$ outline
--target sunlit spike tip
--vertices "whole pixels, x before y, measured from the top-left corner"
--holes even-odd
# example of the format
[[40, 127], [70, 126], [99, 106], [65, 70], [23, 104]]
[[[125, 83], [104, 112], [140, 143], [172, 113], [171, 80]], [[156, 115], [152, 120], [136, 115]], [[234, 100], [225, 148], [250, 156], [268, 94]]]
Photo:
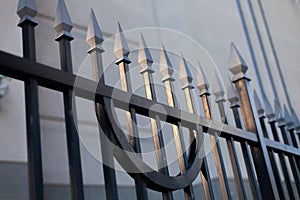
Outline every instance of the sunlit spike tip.
[[205, 95], [210, 95], [209, 90], [209, 85], [207, 79], [199, 62], [198, 62], [197, 79], [197, 87], [199, 91], [199, 94], [200, 96]]
[[171, 63], [166, 50], [162, 44], [160, 55], [160, 71], [163, 77], [162, 80], [163, 82], [167, 80], [169, 80], [174, 81], [173, 74], [174, 71]]
[[219, 75], [218, 75], [216, 71], [214, 71], [214, 76], [213, 83], [212, 87], [213, 85], [213, 93], [215, 97], [216, 97], [215, 102], [221, 102], [219, 101], [225, 102], [226, 100], [224, 94], [225, 96], [225, 90], [223, 86], [223, 81], [221, 81], [221, 79]]
[[264, 117], [264, 106], [261, 101], [255, 89], [254, 91], [254, 99], [258, 115], [260, 118], [263, 117]]
[[231, 81], [230, 77], [228, 77], [227, 95], [227, 98], [230, 103], [230, 107], [232, 108], [233, 107], [240, 107], [238, 95], [237, 94], [234, 86]]
[[194, 88], [191, 83], [192, 83], [193, 78], [189, 69], [189, 67], [182, 53], [181, 52], [180, 63], [180, 80], [182, 83], [182, 89], [189, 88], [191, 89]]
[[229, 57], [230, 63], [229, 70], [234, 74], [233, 81], [236, 81], [240, 79], [244, 78], [248, 80], [250, 80], [246, 73], [248, 69], [247, 65], [246, 65], [244, 60], [236, 47], [233, 43], [231, 43], [230, 52], [230, 59]]
[[275, 122], [276, 120], [275, 114], [273, 109], [267, 97], [264, 97], [263, 101], [264, 101], [265, 112], [265, 116], [268, 118], [268, 122]]
[[138, 63], [139, 63], [141, 68], [140, 73], [148, 72], [153, 73], [154, 71], [152, 67], [153, 60], [148, 47], [147, 46], [145, 39], [142, 33], [140, 35], [139, 47], [138, 54]]
[[296, 133], [300, 133], [300, 123], [299, 118], [298, 118], [296, 113], [294, 109], [292, 107], [291, 110], [291, 116], [293, 121], [295, 125], [295, 127]]
[[276, 120], [278, 124], [279, 127], [285, 125], [285, 122], [284, 117], [283, 117], [281, 108], [280, 104], [277, 99], [274, 99], [275, 114]]
[[73, 39], [73, 37], [70, 32], [72, 30], [73, 26], [72, 22], [70, 17], [65, 3], [64, 0], [58, 0], [56, 12], [55, 22], [54, 23], [54, 27], [57, 33], [56, 40], [60, 40], [58, 39], [64, 36], [70, 39]]
[[37, 23], [35, 19], [33, 18], [36, 16], [37, 12], [37, 8], [34, 0], [20, 0], [18, 1], [17, 12], [18, 16], [21, 18], [18, 25], [20, 26], [23, 22], [27, 20], [36, 25]]
[[289, 129], [293, 129], [294, 127], [294, 123], [292, 119], [291, 120], [291, 116], [289, 112], [287, 107], [286, 106], [285, 104], [284, 107], [284, 117], [286, 124], [288, 128]]
[[117, 62], [123, 60], [130, 61], [128, 57], [129, 53], [130, 53], [130, 49], [129, 48], [121, 26], [119, 22], [117, 22], [117, 26], [115, 35], [114, 48], [114, 53], [117, 58]]
[[101, 31], [97, 20], [94, 12], [92, 8], [90, 11], [89, 22], [87, 30], [87, 33], [86, 40], [90, 47], [91, 48], [92, 48], [101, 44], [104, 40], [103, 36]]

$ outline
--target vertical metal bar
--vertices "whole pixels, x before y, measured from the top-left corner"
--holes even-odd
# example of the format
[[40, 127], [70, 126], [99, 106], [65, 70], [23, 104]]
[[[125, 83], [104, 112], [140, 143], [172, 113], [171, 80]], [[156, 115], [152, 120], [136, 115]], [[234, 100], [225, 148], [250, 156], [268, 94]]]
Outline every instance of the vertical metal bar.
[[[172, 124], [172, 128], [174, 136], [178, 158], [179, 165], [180, 171], [183, 174], [186, 170], [188, 167], [188, 163], [187, 154], [186, 154], [184, 141], [181, 124], [180, 122], [177, 122], [177, 124]], [[164, 73], [164, 68], [162, 67], [163, 70], [161, 71], [164, 77], [162, 81], [164, 82], [168, 105], [175, 108], [179, 108], [178, 102], [176, 100], [173, 94], [174, 92], [174, 81], [175, 81], [172, 77], [173, 71], [171, 66], [167, 66], [171, 69], [167, 70], [168, 73]], [[184, 57], [181, 55], [180, 63], [181, 77], [181, 83], [182, 81], [184, 85], [182, 88], [191, 86], [192, 77], [190, 73]], [[188, 186], [189, 187], [184, 188], [184, 191], [185, 199], [195, 199], [192, 185]], [[190, 128], [189, 140], [189, 144], [193, 146], [193, 142], [195, 139], [194, 132], [195, 131]], [[165, 58], [167, 55], [166, 51], [164, 52]], [[189, 107], [193, 106], [188, 103], [188, 107]], [[168, 65], [171, 65], [170, 61]]]
[[[244, 183], [240, 168], [236, 151], [234, 139], [231, 136], [230, 138], [226, 138], [227, 145], [229, 153], [231, 163], [233, 172], [234, 174], [234, 179], [236, 184], [236, 188], [238, 193], [239, 199], [247, 199], [246, 192], [244, 187]], [[213, 93], [215, 97], [215, 102], [217, 103], [220, 116], [221, 120], [224, 124], [228, 124], [224, 106], [224, 102], [226, 101], [224, 95], [225, 95], [225, 91], [222, 83], [217, 73], [215, 71], [215, 79], [213, 80], [215, 83], [214, 91]]]
[[[79, 137], [78, 132], [76, 126], [77, 120], [75, 107], [75, 99], [73, 95], [73, 91], [70, 89], [68, 89], [63, 92], [65, 118], [66, 130], [67, 143], [68, 155], [69, 169], [71, 189], [72, 199], [75, 200], [84, 200], [83, 182], [82, 178], [81, 161], [80, 150]], [[73, 73], [72, 65], [71, 48], [70, 41], [72, 41], [73, 37], [70, 32], [72, 28], [72, 23], [69, 16], [66, 6], [63, 0], [58, 0], [57, 10], [55, 24], [55, 29], [57, 33], [55, 40], [59, 43], [60, 61], [62, 70], [69, 73]]]
[[[288, 192], [289, 197], [290, 195], [290, 199], [295, 199], [294, 193], [292, 187], [292, 182], [289, 175], [288, 171], [287, 164], [284, 157], [285, 157], [285, 154], [283, 153], [278, 153], [278, 154], [280, 161], [283, 173], [285, 179], [286, 185]], [[277, 141], [279, 142], [278, 134], [275, 125], [275, 121], [271, 122], [269, 122], [271, 128], [275, 141]]]
[[[44, 198], [43, 178], [42, 165], [41, 141], [40, 128], [39, 105], [38, 96], [38, 84], [36, 80], [30, 77], [25, 81], [24, 87], [25, 87], [26, 125], [27, 149], [28, 175], [29, 195], [30, 200], [39, 200]], [[21, 19], [18, 25], [22, 28], [23, 53], [23, 57], [33, 61], [37, 60], [36, 59], [35, 40], [35, 35], [34, 28], [38, 23], [33, 19], [37, 13], [36, 7], [34, 1], [30, 2], [32, 5], [32, 7], [22, 3], [22, 1], [19, 1], [18, 10], [17, 12]]]
[[[152, 133], [154, 141], [154, 147], [156, 154], [158, 164], [158, 168], [160, 172], [164, 174], [169, 175], [168, 167], [167, 163], [166, 156], [164, 149], [164, 144], [160, 122], [160, 120], [158, 116], [157, 115], [155, 119], [151, 118], [150, 119], [152, 129]], [[145, 84], [146, 98], [155, 101], [157, 101], [153, 82], [153, 78], [152, 74], [147, 71], [146, 70], [143, 74]], [[163, 193], [163, 199], [173, 199], [172, 193], [170, 192], [165, 192], [167, 193]]]
[[[209, 169], [206, 157], [204, 157], [203, 160], [203, 162], [200, 174], [202, 179], [202, 182], [204, 190], [205, 199], [209, 200], [210, 199], [214, 199], [213, 187], [209, 172]], [[186, 87], [181, 89], [185, 90], [184, 91], [188, 112], [195, 114], [195, 107], [194, 98], [192, 98], [191, 91], [191, 87]], [[202, 131], [198, 131], [198, 129], [202, 129], [199, 125], [197, 128], [197, 134], [201, 134], [203, 135], [203, 133]], [[200, 143], [202, 144], [203, 142], [203, 138], [205, 138], [202, 136], [202, 140]], [[204, 150], [204, 147], [203, 148]]]
[[[186, 155], [184, 142], [181, 124], [179, 121], [176, 126], [176, 124], [172, 124], [172, 128], [174, 136], [178, 158], [179, 165], [180, 171], [183, 174], [188, 166], [187, 159], [187, 155]], [[167, 79], [165, 80], [164, 80], [167, 99], [168, 105], [172, 107], [178, 108], [178, 105], [174, 98], [173, 93], [174, 91], [173, 80]], [[184, 193], [185, 199], [195, 199], [192, 185], [188, 186], [189, 187], [184, 188]], [[191, 143], [194, 137], [190, 137]]]
[[[290, 155], [288, 157], [290, 164], [294, 177], [295, 183], [297, 187], [298, 193], [300, 196], [300, 170], [299, 172], [300, 167], [299, 163], [299, 159], [296, 159], [294, 156]], [[292, 144], [288, 141], [288, 140], [286, 136], [285, 124], [286, 123], [278, 123], [278, 125], [280, 129], [282, 136], [284, 136], [286, 137], [283, 137], [284, 141], [285, 144], [290, 145]]]
[[[112, 144], [106, 142], [106, 136], [109, 140], [113, 140], [111, 134], [107, 126], [107, 120], [101, 120], [107, 117], [102, 115], [104, 115], [105, 112], [102, 104], [98, 103], [95, 103], [95, 110], [98, 116], [104, 116], [99, 118], [101, 124], [101, 128], [99, 125], [99, 133], [100, 137], [101, 151], [103, 162], [102, 164], [103, 168], [106, 195], [106, 199], [111, 200], [118, 200], [118, 194], [116, 176], [115, 172], [114, 165], [113, 153]], [[87, 36], [86, 40], [90, 48], [88, 52], [91, 56], [93, 75], [93, 80], [100, 82], [101, 84], [105, 84], [103, 63], [102, 58], [102, 54], [104, 51], [102, 48], [103, 37], [101, 32], [96, 18], [93, 9], [91, 9], [89, 23], [87, 32]], [[100, 129], [104, 126], [105, 128]]]
[[[293, 146], [293, 142], [289, 140], [287, 130], [285, 129], [288, 129], [288, 131], [292, 129], [294, 129], [294, 125], [292, 121], [290, 121], [290, 117], [288, 113], [287, 109], [284, 105], [285, 117], [283, 117], [279, 103], [276, 100], [275, 102], [275, 112], [277, 116], [277, 120], [279, 129], [280, 129], [283, 140], [284, 143], [288, 145]], [[296, 165], [298, 169], [295, 168], [293, 171], [294, 171], [295, 180], [296, 184], [297, 182], [300, 178], [299, 174], [300, 164], [300, 160], [291, 155], [291, 159], [290, 162], [292, 163], [291, 166], [292, 167], [296, 167]], [[298, 177], [297, 175], [298, 173]], [[287, 121], [289, 122], [286, 122]]]
[[[227, 145], [231, 162], [233, 171], [238, 194], [239, 195], [239, 199], [247, 199], [247, 195], [245, 189], [244, 183], [238, 159], [235, 144], [234, 140], [231, 136], [230, 138], [226, 138]], [[221, 118], [223, 123], [228, 124], [223, 103], [223, 101], [217, 101], [218, 106]]]
[[[137, 125], [136, 112], [134, 108], [130, 108], [130, 112], [126, 112], [127, 130], [128, 128], [129, 140], [130, 144], [132, 145], [136, 153], [138, 153], [141, 157], [141, 149]], [[133, 93], [132, 89], [130, 76], [129, 69], [129, 60], [123, 60], [116, 63], [119, 67], [120, 79], [121, 85], [121, 89], [128, 92]], [[146, 185], [141, 176], [137, 176], [133, 179], [135, 180], [135, 185], [136, 189], [137, 199], [148, 199]]]
[[[273, 170], [274, 176], [276, 183], [278, 192], [281, 199], [285, 199], [283, 187], [281, 181], [280, 175], [278, 167], [279, 167], [278, 164], [275, 159], [275, 154], [274, 150], [269, 150], [268, 152], [271, 164]], [[260, 122], [262, 130], [264, 137], [268, 138], [268, 136], [265, 124], [263, 117], [264, 116], [260, 117]], [[280, 154], [279, 157], [281, 157]], [[285, 178], [286, 180], [286, 177]]]
[[[244, 159], [249, 181], [252, 194], [254, 199], [262, 199], [261, 193], [255, 174], [256, 174], [255, 171], [254, 167], [251, 161], [251, 153], [248, 148], [248, 143], [246, 142], [241, 142], [241, 147]], [[231, 106], [233, 113], [236, 125], [236, 127], [242, 129], [241, 119], [240, 114], [238, 108], [239, 108], [238, 99], [237, 100], [235, 103], [232, 104], [231, 102]]]
[[[219, 182], [221, 187], [222, 193], [222, 198], [225, 199], [231, 199], [231, 197], [228, 180], [227, 178], [225, 166], [223, 158], [222, 153], [221, 147], [219, 142], [217, 133], [215, 131], [214, 133], [210, 133], [210, 138], [212, 145], [215, 143], [215, 146], [212, 146], [212, 149], [217, 170], [218, 174]], [[201, 96], [203, 108], [205, 113], [205, 117], [208, 119], [211, 119], [211, 114], [209, 102], [207, 94], [202, 94]]]
[[[76, 127], [77, 120], [75, 106], [75, 101], [72, 90], [69, 89], [63, 92], [64, 106], [65, 119], [66, 127], [67, 143], [68, 151], [69, 169], [71, 185], [72, 199], [84, 199], [83, 186], [82, 174], [81, 167], [81, 160], [80, 151], [79, 136]], [[70, 40], [63, 38], [56, 40], [59, 41], [61, 64], [62, 70], [67, 72], [72, 73], [71, 53], [70, 44]]]
[[237, 92], [239, 97], [244, 124], [246, 130], [256, 133], [258, 137], [259, 143], [259, 147], [255, 146], [251, 146], [251, 150], [256, 171], [259, 183], [266, 183], [264, 184], [260, 184], [261, 189], [263, 198], [268, 199], [279, 199], [279, 195], [274, 178], [273, 169], [272, 171], [270, 160], [262, 131], [258, 117], [256, 113], [255, 106], [252, 95], [250, 89], [249, 82], [250, 80], [247, 75], [246, 72], [248, 68], [244, 62], [244, 61], [234, 45], [232, 43], [231, 50], [231, 63], [230, 70], [234, 75], [233, 80]]
[[295, 148], [299, 148], [298, 144], [296, 140], [294, 129], [295, 128], [289, 128], [289, 130], [288, 130], [290, 134], [290, 139], [291, 137], [292, 144]]
[[[118, 22], [117, 29], [115, 37], [114, 50], [115, 55], [117, 60], [114, 64], [118, 65], [120, 78], [121, 88], [124, 92], [125, 91], [132, 93], [132, 88], [130, 75], [129, 70], [129, 63], [132, 63], [128, 57], [130, 51], [126, 42], [126, 40], [120, 25]], [[129, 112], [125, 112], [128, 132], [129, 138], [129, 142], [137, 154], [138, 153], [141, 157], [141, 148], [139, 139], [139, 135], [137, 125], [136, 113], [135, 108], [129, 108]], [[145, 181], [143, 180], [141, 176], [138, 175], [134, 177], [135, 182], [136, 194], [138, 199], [148, 199], [146, 185]]]
[[[219, 181], [222, 193], [222, 198], [225, 199], [231, 199], [231, 197], [229, 185], [226, 173], [226, 170], [222, 154], [221, 146], [220, 145], [217, 132], [213, 132], [213, 133], [209, 132], [209, 130], [207, 130], [203, 132], [208, 132], [211, 141], [212, 149], [217, 170], [218, 176]], [[210, 108], [209, 99], [208, 97], [210, 94], [208, 90], [209, 89], [209, 85], [204, 73], [199, 63], [198, 64], [198, 68], [199, 70], [197, 74], [197, 87], [199, 91], [199, 96], [201, 97], [203, 109], [204, 110], [205, 118], [210, 119], [211, 119], [211, 112]]]
[[264, 142], [264, 138], [261, 132], [261, 128], [258, 120], [255, 118], [252, 110], [253, 104], [251, 104], [250, 97], [246, 80], [241, 79], [234, 82], [237, 89], [241, 104], [244, 123], [246, 130], [253, 132], [258, 134], [259, 139], [261, 148], [256, 147], [251, 145], [251, 150], [253, 158], [254, 163], [256, 168], [257, 176], [259, 183], [267, 183], [265, 184], [260, 184], [261, 189], [263, 198], [267, 198], [278, 199], [279, 195], [277, 190], [271, 165], [266, 146]]
[[[151, 126], [154, 143], [154, 148], [155, 150], [158, 169], [160, 172], [166, 175], [169, 175], [168, 166], [166, 156], [166, 154], [164, 150], [164, 144], [159, 116], [155, 116], [155, 119], [151, 118], [150, 119]], [[146, 67], [146, 69], [141, 71], [142, 76], [143, 74], [145, 90], [146, 94], [146, 98], [155, 101], [157, 101], [156, 93], [155, 91], [152, 73], [154, 72], [148, 65], [144, 66], [142, 65], [142, 61], [138, 63], [142, 66], [140, 67]], [[169, 200], [173, 199], [173, 197], [172, 192], [163, 192], [162, 195], [164, 200]], [[144, 45], [143, 49], [147, 48]], [[151, 59], [150, 62], [151, 64]]]

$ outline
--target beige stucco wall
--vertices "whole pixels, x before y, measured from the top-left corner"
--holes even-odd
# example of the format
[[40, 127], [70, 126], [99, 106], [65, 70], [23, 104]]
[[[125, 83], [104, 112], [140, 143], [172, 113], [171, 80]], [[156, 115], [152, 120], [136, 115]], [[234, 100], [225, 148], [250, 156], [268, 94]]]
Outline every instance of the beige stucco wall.
[[[192, 38], [206, 49], [216, 64], [222, 75], [227, 75], [229, 48], [231, 41], [236, 44], [249, 66], [249, 76], [253, 78], [253, 87], [258, 87], [253, 66], [235, 0], [187, 1], [179, 0], [167, 1], [153, 0], [155, 1], [119, 0], [104, 1], [94, 0], [65, 0], [74, 24], [73, 34], [75, 39], [72, 43], [73, 63], [76, 74], [82, 63], [87, 66], [79, 72], [91, 78], [91, 73], [88, 63], [87, 51], [88, 47], [85, 41], [85, 31], [88, 23], [89, 9], [94, 8], [96, 14], [105, 37], [108, 37], [115, 32], [116, 22], [120, 21], [124, 30], [129, 30], [146, 27], [160, 27], [180, 32]], [[271, 3], [263, 0], [272, 35], [282, 68], [283, 73], [291, 100], [297, 112], [300, 113], [300, 105], [296, 102], [299, 98], [298, 79], [300, 72], [298, 67], [300, 42], [299, 36], [300, 26], [297, 19], [300, 17], [299, 4], [291, 0], [279, 0]], [[65, 132], [63, 117], [62, 95], [46, 89], [40, 88], [40, 106], [43, 152], [44, 175], [46, 183], [68, 183], [68, 173]], [[1, 131], [0, 160], [21, 161], [26, 161], [26, 147], [23, 88], [22, 83], [14, 80], [10, 82], [10, 92], [0, 100], [0, 123]], [[98, 159], [100, 155], [99, 139], [97, 125], [92, 103], [77, 99], [78, 109], [79, 128], [82, 139], [82, 155], [84, 182], [88, 184], [96, 184], [103, 183], [101, 165]], [[39, 13], [37, 17], [39, 25], [36, 30], [37, 61], [55, 67], [59, 68], [59, 57], [58, 46], [54, 39], [56, 34], [53, 28], [53, 24], [56, 6], [56, 1], [50, 0], [36, 0]], [[0, 21], [0, 49], [14, 54], [21, 55], [21, 35], [20, 28], [16, 26], [19, 19], [15, 12], [18, 0], [0, 1], [1, 16]], [[145, 33], [148, 44], [156, 46], [163, 42], [167, 49], [182, 51], [193, 64], [202, 57], [193, 46], [187, 45], [186, 40], [178, 40], [178, 34], [169, 35], [167, 30], [153, 34]], [[266, 93], [271, 101], [274, 97], [264, 63], [246, 1], [242, 1], [242, 7], [245, 12], [245, 16], [251, 39]], [[253, 1], [267, 54], [280, 98], [281, 104], [286, 103], [283, 90], [266, 35], [257, 6], [257, 2]], [[125, 173], [118, 173], [118, 180], [121, 185], [133, 184]], [[136, 34], [127, 34], [131, 48], [136, 48], [136, 43], [138, 39]], [[203, 66], [209, 77], [213, 71], [207, 66]], [[112, 53], [108, 49], [103, 56], [111, 57]], [[213, 116], [215, 120], [219, 120], [218, 113], [214, 111]], [[111, 70], [112, 76], [117, 77], [117, 70]], [[109, 41], [106, 46], [111, 48]], [[233, 175], [229, 168], [228, 174]], [[158, 57], [153, 58], [158, 62]], [[227, 112], [231, 115], [229, 108]], [[164, 97], [160, 97], [163, 102]]]

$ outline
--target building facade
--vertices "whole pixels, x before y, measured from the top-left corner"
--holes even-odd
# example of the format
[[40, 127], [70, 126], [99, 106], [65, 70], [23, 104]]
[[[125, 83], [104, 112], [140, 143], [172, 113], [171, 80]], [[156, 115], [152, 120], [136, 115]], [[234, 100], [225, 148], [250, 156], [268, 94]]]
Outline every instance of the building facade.
[[[135, 94], [146, 95], [141, 86], [142, 77], [138, 78], [140, 70], [137, 61], [139, 34], [143, 33], [148, 44], [153, 50], [154, 70], [158, 72], [159, 55], [155, 53], [162, 44], [170, 53], [172, 63], [179, 79], [179, 54], [173, 52], [182, 52], [193, 67], [199, 60], [210, 81], [216, 72], [226, 82], [228, 74], [229, 56], [229, 47], [232, 42], [237, 46], [249, 67], [248, 73], [252, 80], [251, 84], [261, 99], [267, 97], [274, 108], [273, 99], [277, 100], [283, 109], [285, 104], [288, 110], [294, 109], [299, 116], [300, 113], [298, 79], [300, 72], [298, 68], [300, 41], [299, 37], [300, 25], [297, 20], [300, 16], [300, 3], [295, 0], [266, 1], [262, 0], [235, 0], [185, 1], [180, 0], [170, 1], [163, 0], [143, 1], [132, 0], [124, 1], [117, 0], [105, 1], [88, 0], [84, 1], [74, 0], [65, 0], [73, 25], [72, 33], [75, 39], [71, 42], [72, 58], [75, 74], [92, 79], [92, 71], [86, 38], [86, 32], [89, 21], [90, 8], [93, 8], [105, 39], [104, 44], [104, 64], [109, 78], [106, 78], [107, 84], [116, 87], [121, 87], [118, 78], [117, 67], [114, 68], [113, 39], [117, 22], [121, 24], [131, 51], [132, 68], [133, 86]], [[0, 183], [0, 199], [28, 199], [27, 182], [27, 157], [24, 88], [23, 82], [13, 79], [4, 79], [3, 83], [8, 83], [8, 92], [0, 98], [1, 139], [0, 152], [0, 172], [2, 179]], [[69, 175], [62, 94], [39, 86], [41, 136], [43, 160], [43, 173], [45, 193], [45, 199], [70, 199]], [[104, 186], [98, 129], [98, 124], [92, 103], [76, 97], [76, 103], [80, 141], [83, 179], [86, 199], [105, 199]], [[35, 29], [36, 41], [37, 62], [60, 69], [60, 61], [57, 42], [55, 42], [56, 32], [54, 28], [57, 2], [52, 0], [36, 0], [37, 14], [36, 18], [38, 25]], [[22, 43], [21, 30], [17, 25], [20, 19], [16, 12], [18, 5], [18, 0], [0, 1], [1, 19], [0, 50], [22, 57]], [[119, 186], [119, 196], [135, 198], [133, 186], [134, 181], [117, 165], [117, 179]], [[150, 124], [140, 117], [142, 140], [148, 152], [149, 139], [148, 134]], [[208, 155], [209, 162], [213, 169], [212, 176], [218, 189], [217, 175], [212, 156]], [[203, 197], [200, 177], [195, 182], [198, 196]], [[149, 199], [161, 198], [161, 194], [149, 190]], [[232, 177], [232, 198], [238, 199]], [[179, 167], [171, 163], [170, 172], [176, 174]], [[214, 120], [221, 121], [218, 113], [213, 111], [212, 116]], [[170, 142], [169, 157], [172, 159], [174, 148]], [[158, 100], [166, 103], [166, 97], [158, 95]], [[229, 178], [234, 175], [229, 166], [227, 171]], [[155, 155], [151, 152], [148, 159], [149, 165]], [[180, 92], [180, 82], [175, 84], [175, 90]], [[155, 79], [161, 90], [160, 75]], [[197, 111], [203, 116], [203, 109], [198, 105]], [[181, 191], [175, 197], [182, 200], [183, 196]], [[225, 162], [229, 164], [229, 157], [224, 156]], [[242, 172], [246, 175], [246, 169], [242, 165]], [[169, 125], [165, 125], [166, 131], [171, 130]], [[120, 112], [120, 122], [125, 117]], [[178, 94], [179, 103], [183, 95]], [[229, 118], [229, 123], [233, 123], [233, 117]], [[247, 175], [243, 176], [247, 184]], [[183, 109], [188, 109], [182, 104]], [[196, 90], [194, 96], [198, 95]]]

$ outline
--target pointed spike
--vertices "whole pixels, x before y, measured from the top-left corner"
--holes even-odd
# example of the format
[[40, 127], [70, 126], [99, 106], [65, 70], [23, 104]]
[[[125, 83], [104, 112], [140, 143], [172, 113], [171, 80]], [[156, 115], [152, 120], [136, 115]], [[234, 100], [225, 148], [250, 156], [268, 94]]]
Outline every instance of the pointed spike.
[[280, 104], [277, 100], [278, 99], [274, 99], [275, 113], [276, 120], [278, 124], [279, 127], [286, 125], [284, 118], [282, 114], [282, 112]]
[[246, 65], [244, 60], [236, 47], [233, 43], [231, 43], [230, 52], [230, 65], [229, 70], [234, 74], [233, 81], [236, 81], [240, 79], [244, 78], [248, 80], [250, 80], [246, 73], [248, 69], [247, 65]]
[[285, 120], [288, 130], [293, 129], [294, 129], [294, 123], [292, 119], [291, 120], [291, 116], [285, 104], [284, 106], [284, 116]]
[[60, 38], [65, 37], [69, 39], [72, 40], [73, 38], [72, 34], [69, 32], [72, 30], [73, 26], [65, 3], [64, 0], [58, 0], [56, 12], [55, 22], [54, 23], [54, 27], [57, 33], [56, 40], [57, 42]]
[[271, 105], [267, 97], [264, 97], [264, 103], [265, 111], [265, 115], [268, 119], [268, 121], [269, 123], [277, 121], [276, 120], [275, 114]]
[[147, 46], [146, 42], [142, 33], [140, 33], [139, 49], [138, 52], [138, 63], [140, 64], [141, 68], [140, 73], [148, 72], [153, 73], [154, 71], [152, 67], [153, 60], [148, 47]]
[[126, 40], [121, 26], [119, 22], [117, 22], [117, 26], [115, 35], [114, 48], [114, 53], [117, 59], [116, 63], [123, 61], [130, 62], [130, 59], [128, 58], [129, 52], [130, 54], [130, 50], [129, 48]]
[[207, 79], [199, 62], [198, 61], [197, 83], [197, 87], [200, 93], [199, 94], [200, 96], [205, 95], [210, 95], [209, 91], [208, 88], [209, 90], [209, 85]]
[[231, 42], [230, 51], [230, 66], [242, 65], [246, 66], [245, 62], [237, 48], [233, 42]]
[[214, 69], [214, 73], [213, 88], [213, 94], [214, 94], [216, 98], [215, 102], [217, 103], [221, 101], [224, 102], [226, 101], [224, 94], [225, 96], [225, 90], [223, 86], [223, 82], [221, 81], [220, 77]]
[[292, 107], [291, 112], [291, 116], [293, 121], [295, 125], [295, 129], [297, 134], [299, 134], [300, 132], [300, 123], [299, 118], [298, 118], [296, 113], [294, 109]]
[[20, 27], [24, 21], [28, 21], [35, 25], [37, 25], [37, 23], [35, 19], [33, 18], [35, 17], [37, 13], [37, 9], [36, 4], [34, 0], [20, 0], [18, 1], [17, 12], [18, 16], [21, 18], [18, 24]]
[[260, 118], [264, 117], [264, 106], [261, 101], [260, 98], [259, 98], [257, 93], [255, 89], [254, 92], [254, 99], [258, 115]]
[[163, 77], [162, 80], [163, 82], [167, 80], [174, 81], [173, 74], [174, 71], [171, 63], [166, 50], [165, 49], [163, 45], [162, 44], [160, 55], [160, 71]]
[[[87, 29], [87, 33], [86, 40], [90, 47], [91, 48], [93, 48], [97, 46], [100, 46], [104, 40], [103, 36], [101, 31], [97, 20], [94, 12], [92, 8], [91, 8], [90, 12], [88, 28]], [[103, 50], [102, 47], [101, 49]]]
[[180, 87], [184, 90], [186, 88], [192, 89], [194, 88], [191, 83], [193, 79], [187, 63], [186, 62], [186, 61], [182, 53], [181, 52], [180, 63], [180, 80], [182, 83], [182, 87]]
[[231, 81], [230, 77], [228, 75], [228, 79], [227, 94], [227, 98], [230, 103], [230, 106], [231, 108], [236, 107], [240, 107], [238, 95], [237, 94], [234, 86]]

